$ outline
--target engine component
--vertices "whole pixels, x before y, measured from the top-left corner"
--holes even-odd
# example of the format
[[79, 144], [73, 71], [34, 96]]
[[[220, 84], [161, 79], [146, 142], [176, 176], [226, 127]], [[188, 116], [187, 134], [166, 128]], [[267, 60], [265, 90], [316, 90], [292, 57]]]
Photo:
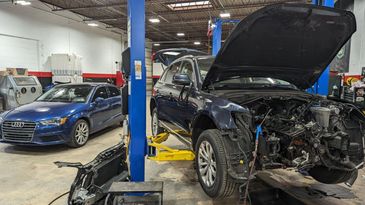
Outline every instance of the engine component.
[[328, 129], [331, 111], [329, 108], [323, 107], [311, 107], [310, 109], [311, 111], [314, 115], [316, 122], [318, 122], [320, 126], [321, 126], [326, 130]]
[[[315, 180], [325, 183], [340, 183], [347, 182], [350, 186], [356, 178], [357, 174], [357, 165], [361, 167], [364, 165], [358, 165], [364, 157], [362, 143], [364, 115], [360, 112], [352, 105], [339, 103], [320, 98], [307, 99], [298, 97], [294, 98], [273, 97], [271, 98], [262, 98], [243, 104], [251, 110], [252, 115], [250, 124], [256, 125], [260, 123], [268, 110], [273, 110], [262, 125], [263, 134], [259, 139], [258, 167], [262, 169], [284, 167], [294, 167], [301, 171], [308, 172]], [[236, 124], [240, 125], [238, 114], [235, 114]]]

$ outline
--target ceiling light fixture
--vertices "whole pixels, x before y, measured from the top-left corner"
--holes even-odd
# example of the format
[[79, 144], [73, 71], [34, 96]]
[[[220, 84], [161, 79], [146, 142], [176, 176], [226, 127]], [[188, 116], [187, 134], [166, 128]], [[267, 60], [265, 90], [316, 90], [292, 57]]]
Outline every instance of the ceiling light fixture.
[[93, 27], [95, 27], [100, 26], [98, 24], [94, 23], [89, 23], [86, 25]]
[[22, 0], [19, 0], [14, 2], [17, 6], [18, 5], [26, 6], [31, 5], [31, 2]]
[[156, 46], [160, 46], [160, 44], [158, 43], [156, 43], [152, 45]]
[[177, 33], [177, 36], [185, 36], [185, 34], [183, 33]]
[[157, 18], [152, 18], [148, 20], [152, 23], [158, 23], [161, 21]]
[[230, 13], [221, 13], [220, 16], [222, 18], [230, 18]]
[[198, 41], [194, 42], [194, 45], [200, 45], [202, 44]]

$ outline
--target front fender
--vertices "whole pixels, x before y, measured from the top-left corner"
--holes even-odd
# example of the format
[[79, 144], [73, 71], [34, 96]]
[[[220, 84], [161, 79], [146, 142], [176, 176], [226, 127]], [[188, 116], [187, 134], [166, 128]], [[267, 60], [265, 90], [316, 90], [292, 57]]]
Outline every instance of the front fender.
[[248, 108], [245, 108], [237, 104], [230, 101], [218, 98], [214, 99], [205, 99], [204, 106], [199, 110], [198, 111], [194, 119], [192, 124], [194, 125], [199, 118], [199, 116], [204, 115], [209, 117], [214, 122], [216, 127], [219, 129], [224, 130], [233, 129], [237, 129], [237, 127], [232, 116], [232, 112], [250, 113]]

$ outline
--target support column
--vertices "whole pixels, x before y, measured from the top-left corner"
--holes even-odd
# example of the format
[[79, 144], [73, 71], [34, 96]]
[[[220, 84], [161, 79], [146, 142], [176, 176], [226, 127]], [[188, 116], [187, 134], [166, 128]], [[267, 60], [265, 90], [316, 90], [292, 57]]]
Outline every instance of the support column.
[[222, 20], [220, 18], [216, 18], [218, 19], [215, 19], [215, 26], [213, 32], [212, 49], [212, 55], [215, 56], [217, 55], [221, 47], [222, 35]]
[[131, 68], [130, 83], [129, 108], [129, 115], [130, 133], [131, 139], [129, 147], [129, 155], [131, 179], [133, 181], [144, 181], [145, 176], [145, 159], [147, 142], [146, 141], [146, 79], [145, 56], [145, 0], [128, 0], [128, 43], [131, 50], [130, 55]]
[[[329, 85], [330, 69], [329, 65], [318, 80], [316, 84], [316, 88], [315, 89], [316, 93], [322, 95], [326, 96], [328, 95]], [[319, 5], [321, 2], [323, 6], [334, 8], [334, 0], [313, 0], [312, 3], [318, 5]]]

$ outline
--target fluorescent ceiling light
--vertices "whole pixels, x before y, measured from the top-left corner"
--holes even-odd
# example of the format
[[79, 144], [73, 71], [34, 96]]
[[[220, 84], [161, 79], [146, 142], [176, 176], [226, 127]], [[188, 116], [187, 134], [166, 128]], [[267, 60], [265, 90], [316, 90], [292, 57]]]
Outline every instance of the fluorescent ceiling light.
[[160, 46], [160, 44], [158, 43], [156, 43], [152, 45], [156, 46]]
[[222, 18], [230, 18], [230, 13], [221, 13], [220, 16]]
[[200, 45], [201, 43], [197, 41], [193, 43], [195, 44], [193, 45]]
[[15, 4], [18, 4], [24, 6], [31, 5], [31, 2], [22, 0], [17, 0], [19, 1], [15, 1]]
[[99, 25], [95, 23], [89, 23], [86, 25], [93, 27], [97, 27]]
[[179, 3], [172, 3], [166, 4], [170, 9], [175, 11], [182, 10], [189, 10], [196, 9], [209, 8], [213, 7], [210, 1], [206, 0], [205, 1], [199, 0], [201, 1], [190, 1]]
[[185, 34], [183, 33], [177, 33], [177, 36], [185, 36]]
[[161, 21], [157, 18], [152, 18], [148, 20], [152, 23], [158, 23]]

